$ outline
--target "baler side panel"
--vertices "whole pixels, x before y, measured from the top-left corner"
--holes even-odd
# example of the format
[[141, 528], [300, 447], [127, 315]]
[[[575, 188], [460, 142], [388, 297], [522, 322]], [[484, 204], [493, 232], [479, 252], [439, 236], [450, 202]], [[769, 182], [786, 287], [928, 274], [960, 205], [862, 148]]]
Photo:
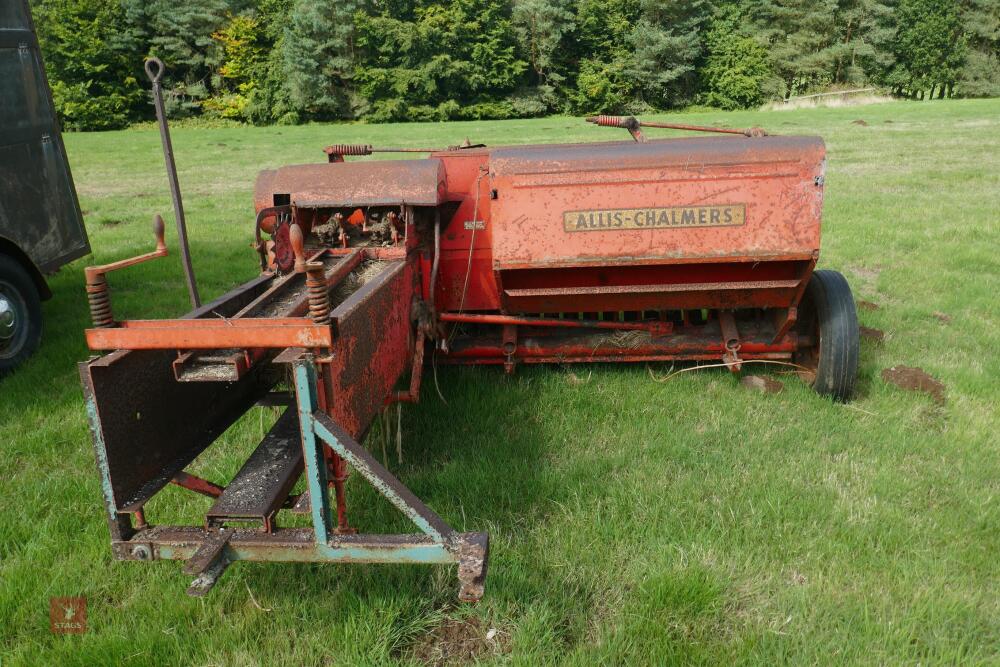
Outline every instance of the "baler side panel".
[[[495, 152], [491, 162], [499, 197], [494, 204], [494, 258], [499, 269], [530, 266], [577, 266], [600, 263], [641, 263], [648, 260], [696, 259], [810, 257], [819, 248], [823, 158], [823, 144], [815, 138], [776, 137], [752, 139], [714, 138], [653, 142], [641, 146], [603, 146], [591, 150], [558, 148], [550, 156], [542, 149], [508, 149]], [[608, 226], [570, 231], [564, 230], [564, 213], [574, 211], [589, 217], [589, 212], [714, 206], [745, 206], [745, 222], [741, 225], [674, 226], [649, 229], [618, 229]]]
[[337, 334], [332, 351], [332, 360], [329, 370], [333, 383], [328, 411], [331, 417], [355, 438], [361, 438], [382, 407], [399, 379], [411, 363], [414, 344], [410, 322], [411, 303], [417, 292], [417, 273], [415, 261], [402, 260], [394, 262], [332, 312]]

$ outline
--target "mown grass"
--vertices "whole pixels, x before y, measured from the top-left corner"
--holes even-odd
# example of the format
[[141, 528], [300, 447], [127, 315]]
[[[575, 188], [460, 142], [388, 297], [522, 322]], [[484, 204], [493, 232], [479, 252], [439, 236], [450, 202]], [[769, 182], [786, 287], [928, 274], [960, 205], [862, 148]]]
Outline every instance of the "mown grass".
[[[523, 368], [511, 379], [494, 369], [437, 369], [445, 405], [428, 380], [421, 405], [403, 409], [404, 464], [389, 464], [412, 489], [458, 528], [491, 531], [492, 555], [486, 598], [476, 607], [459, 607], [451, 568], [236, 564], [205, 600], [183, 596], [188, 581], [177, 563], [113, 562], [74, 363], [87, 357], [81, 331], [87, 322], [82, 267], [135, 254], [151, 248], [150, 215], [171, 212], [156, 131], [68, 135], [66, 141], [95, 253], [53, 277], [43, 349], [22, 371], [0, 383], [0, 434], [7, 476], [0, 491], [0, 657], [4, 665], [187, 664], [380, 664], [450, 655], [435, 633], [448, 619], [469, 619], [480, 660], [521, 664], [808, 663], [995, 663], [1000, 659], [1000, 480], [998, 389], [1000, 337], [1000, 100], [881, 104], [869, 107], [683, 116], [683, 123], [763, 124], [774, 132], [822, 134], [829, 147], [822, 266], [844, 271], [858, 296], [881, 306], [859, 314], [863, 324], [887, 331], [883, 345], [863, 344], [859, 399], [847, 406], [824, 401], [788, 375], [780, 395], [748, 394], [726, 371], [689, 372], [657, 384], [644, 366]], [[251, 189], [257, 170], [292, 162], [319, 161], [328, 142], [445, 146], [468, 138], [489, 144], [610, 139], [619, 135], [566, 117], [541, 120], [388, 126], [324, 126], [177, 130], [174, 139], [202, 294], [213, 297], [253, 275]], [[173, 316], [184, 312], [187, 299], [177, 255], [112, 277], [116, 313], [130, 317]], [[238, 468], [274, 415], [252, 413], [198, 464], [203, 473], [222, 482]], [[352, 521], [367, 531], [406, 530], [405, 523], [357, 479], [351, 480]], [[897, 364], [920, 366], [947, 384], [946, 404], [884, 384], [879, 370]], [[48, 598], [87, 595], [90, 630], [81, 636], [53, 636], [48, 629]], [[199, 520], [208, 502], [172, 489], [148, 510], [152, 521]]]

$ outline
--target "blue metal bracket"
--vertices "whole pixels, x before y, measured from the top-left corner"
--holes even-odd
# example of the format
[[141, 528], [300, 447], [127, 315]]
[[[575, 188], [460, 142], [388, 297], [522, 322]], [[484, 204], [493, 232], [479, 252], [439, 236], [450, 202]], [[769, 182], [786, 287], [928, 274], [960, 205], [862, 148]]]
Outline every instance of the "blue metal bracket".
[[[460, 599], [477, 600], [482, 596], [488, 555], [488, 536], [484, 533], [458, 533], [395, 477], [365, 448], [326, 414], [317, 410], [316, 383], [316, 367], [312, 355], [305, 354], [293, 361], [304, 460], [317, 547], [316, 555], [325, 560], [357, 560], [385, 562], [455, 562], [459, 563]], [[368, 553], [367, 542], [380, 540], [379, 536], [336, 536], [331, 540], [331, 517], [327, 489], [326, 463], [324, 458], [323, 443], [327, 444], [424, 533], [424, 539], [401, 539], [395, 543], [380, 543], [377, 553]]]

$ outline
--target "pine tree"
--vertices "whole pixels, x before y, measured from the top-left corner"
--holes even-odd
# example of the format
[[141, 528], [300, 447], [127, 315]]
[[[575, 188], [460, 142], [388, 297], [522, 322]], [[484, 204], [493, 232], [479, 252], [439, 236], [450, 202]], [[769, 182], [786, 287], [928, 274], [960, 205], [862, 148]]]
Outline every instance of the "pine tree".
[[772, 67], [783, 83], [785, 96], [797, 94], [812, 87], [826, 85], [833, 81], [837, 57], [840, 53], [836, 18], [837, 0], [759, 0], [752, 7], [756, 33], [769, 49]]
[[668, 3], [657, 0], [581, 0], [578, 14], [580, 62], [575, 98], [576, 111], [584, 113], [638, 113], [648, 109], [670, 108], [692, 100], [696, 91], [697, 78], [695, 68], [703, 50], [701, 32], [707, 25], [712, 11], [705, 0], [684, 0]]
[[777, 80], [771, 67], [768, 51], [758, 39], [750, 34], [747, 17], [747, 7], [745, 1], [719, 5], [705, 34], [704, 46], [705, 60], [700, 65], [699, 75], [703, 88], [702, 102], [726, 109], [757, 107], [768, 98], [779, 94], [783, 84]]
[[522, 51], [531, 67], [543, 106], [540, 110], [559, 108], [558, 91], [566, 81], [568, 65], [564, 56], [563, 47], [575, 28], [575, 17], [572, 0], [514, 0], [512, 22]]
[[225, 25], [229, 8], [225, 0], [190, 0], [180, 3], [169, 0], [122, 0], [130, 24], [127, 36], [139, 56], [151, 55], [160, 58], [167, 68], [164, 77], [165, 100], [168, 114], [175, 115], [195, 114], [201, 112], [203, 102], [221, 89], [222, 83], [218, 70], [223, 60], [223, 48], [211, 36]]
[[348, 118], [355, 114], [353, 73], [355, 68], [355, 15], [361, 8], [360, 0], [338, 0], [334, 2], [315, 2], [311, 0], [296, 0], [291, 8], [285, 33], [281, 46], [286, 87], [290, 103], [302, 118], [323, 119]]
[[932, 95], [936, 86], [953, 86], [965, 61], [966, 44], [957, 7], [954, 3], [937, 0], [901, 0], [897, 13], [898, 27], [893, 46], [896, 63], [890, 77], [890, 82], [903, 92], [922, 97], [926, 90]]
[[967, 58], [955, 86], [955, 91], [961, 95], [971, 97], [991, 97], [1000, 96], [1000, 0], [960, 0], [960, 15], [965, 39], [968, 45]]
[[881, 78], [891, 68], [894, 58], [890, 47], [895, 31], [892, 5], [883, 0], [839, 0], [835, 16], [838, 32], [837, 44], [830, 50], [835, 68], [832, 78], [834, 83], [861, 84]]
[[446, 0], [441, 2], [385, 3], [375, 15], [359, 16], [358, 43], [362, 50], [357, 71], [362, 93], [372, 106], [368, 117], [376, 121], [499, 118], [517, 115], [511, 96], [522, 83], [528, 64], [519, 57], [507, 3], [496, 0]]
[[627, 61], [626, 74], [636, 80], [639, 94], [644, 102], [655, 108], [668, 108], [688, 102], [693, 98], [696, 83], [695, 64], [701, 54], [702, 45], [701, 30], [707, 25], [710, 15], [710, 6], [703, 0], [677, 0], [667, 3], [656, 0], [641, 0], [640, 17], [627, 37], [632, 51]]

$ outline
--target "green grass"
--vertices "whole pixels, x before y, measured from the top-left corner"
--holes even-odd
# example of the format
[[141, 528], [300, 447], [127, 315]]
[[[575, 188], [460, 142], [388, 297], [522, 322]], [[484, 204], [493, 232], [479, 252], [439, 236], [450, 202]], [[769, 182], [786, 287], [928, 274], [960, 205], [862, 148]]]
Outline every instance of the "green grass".
[[[237, 563], [206, 599], [186, 598], [180, 564], [113, 561], [74, 362], [87, 358], [82, 267], [150, 250], [149, 217], [171, 211], [156, 130], [69, 135], [65, 138], [95, 254], [53, 277], [43, 348], [20, 372], [0, 383], [0, 433], [6, 478], [0, 489], [0, 659], [6, 665], [185, 664], [382, 664], [438, 656], [441, 624], [469, 618], [499, 632], [481, 647], [480, 660], [521, 664], [806, 663], [994, 663], [1000, 660], [1000, 390], [1000, 259], [1000, 100], [912, 103], [763, 113], [692, 113], [679, 118], [686, 123], [761, 124], [774, 132], [820, 134], [829, 148], [821, 266], [843, 270], [858, 296], [882, 307], [860, 313], [862, 324], [887, 331], [884, 345], [863, 344], [859, 399], [846, 407], [821, 399], [788, 375], [781, 395], [749, 394], [725, 371], [707, 370], [655, 383], [644, 366], [522, 368], [512, 379], [491, 368], [437, 371], [446, 406], [427, 377], [422, 404], [403, 409], [405, 463], [390, 468], [458, 529], [489, 529], [493, 547], [486, 597], [477, 607], [458, 606], [452, 568]], [[215, 296], [254, 275], [251, 190], [258, 169], [296, 162], [319, 162], [328, 143], [443, 145], [469, 139], [491, 143], [621, 139], [623, 133], [590, 127], [577, 119], [411, 125], [185, 129], [173, 135], [202, 295]], [[115, 311], [121, 317], [175, 316], [185, 311], [186, 295], [177, 254], [112, 276]], [[201, 472], [221, 482], [238, 468], [273, 415], [250, 414], [198, 463]], [[879, 371], [896, 363], [922, 367], [948, 385], [946, 404], [886, 385]], [[355, 477], [351, 480], [352, 522], [375, 533], [407, 526]], [[87, 595], [90, 631], [82, 636], [53, 636], [48, 630], [48, 598]], [[148, 509], [152, 521], [199, 520], [208, 502], [171, 488]]]

